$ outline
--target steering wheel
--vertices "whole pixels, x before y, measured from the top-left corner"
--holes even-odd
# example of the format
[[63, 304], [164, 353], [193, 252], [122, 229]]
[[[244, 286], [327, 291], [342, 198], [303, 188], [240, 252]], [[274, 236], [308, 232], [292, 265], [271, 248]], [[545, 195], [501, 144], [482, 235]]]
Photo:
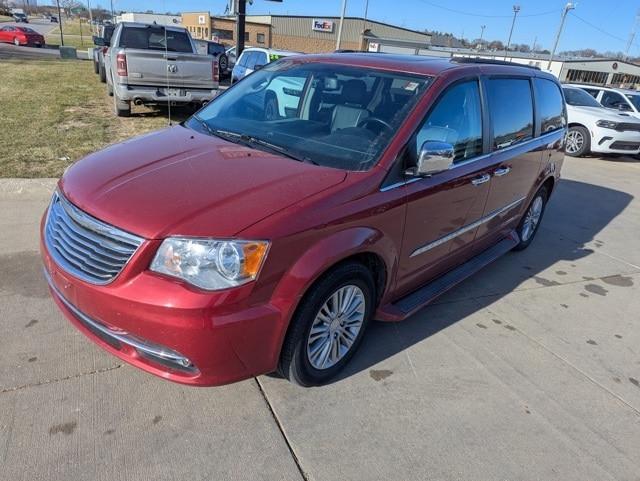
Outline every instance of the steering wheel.
[[390, 125], [390, 124], [383, 120], [379, 118], [375, 117], [366, 117], [366, 118], [360, 121], [357, 125], [357, 127], [362, 127], [372, 122], [377, 123], [381, 125], [385, 128], [391, 131], [393, 131], [393, 129]]

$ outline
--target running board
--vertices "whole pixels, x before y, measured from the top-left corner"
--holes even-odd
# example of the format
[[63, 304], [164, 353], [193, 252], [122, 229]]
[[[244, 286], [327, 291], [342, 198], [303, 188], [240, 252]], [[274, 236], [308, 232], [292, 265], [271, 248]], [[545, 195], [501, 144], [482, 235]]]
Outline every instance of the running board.
[[443, 275], [426, 285], [392, 304], [382, 307], [378, 310], [377, 317], [383, 320], [396, 321], [401, 320], [416, 312], [455, 286], [513, 249], [519, 242], [519, 237], [513, 230], [509, 236], [473, 258]]

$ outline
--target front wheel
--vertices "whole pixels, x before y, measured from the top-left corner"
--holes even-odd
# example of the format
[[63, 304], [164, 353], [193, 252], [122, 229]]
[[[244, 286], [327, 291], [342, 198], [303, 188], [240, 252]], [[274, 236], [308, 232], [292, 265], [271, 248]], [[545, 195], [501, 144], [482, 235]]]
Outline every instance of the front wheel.
[[100, 82], [105, 83], [107, 82], [105, 66], [102, 62], [100, 65], [99, 63], [99, 69], [98, 71]]
[[332, 378], [347, 364], [359, 346], [374, 309], [375, 290], [372, 274], [363, 264], [350, 262], [341, 265], [326, 274], [310, 289], [301, 302], [292, 320], [282, 349], [279, 366], [279, 373], [293, 382], [302, 386], [320, 385]]
[[538, 229], [544, 213], [549, 194], [546, 187], [542, 186], [534, 196], [531, 202], [519, 224], [516, 230], [520, 240], [518, 244], [513, 249], [517, 251], [522, 250], [528, 247], [532, 241]]
[[590, 151], [590, 133], [585, 127], [579, 126], [574, 126], [569, 128], [566, 138], [566, 142], [565, 151], [567, 155], [574, 157], [579, 157], [588, 154]]
[[94, 72], [95, 74], [99, 74], [99, 62], [95, 60], [93, 62], [94, 68]]

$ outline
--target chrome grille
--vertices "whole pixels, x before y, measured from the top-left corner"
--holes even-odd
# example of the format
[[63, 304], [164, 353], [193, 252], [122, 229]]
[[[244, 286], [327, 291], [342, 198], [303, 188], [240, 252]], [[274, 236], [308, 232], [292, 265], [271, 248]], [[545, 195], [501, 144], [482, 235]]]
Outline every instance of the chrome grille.
[[49, 252], [57, 264], [69, 273], [81, 279], [94, 284], [106, 284], [112, 281], [120, 272], [143, 241], [143, 239], [100, 221], [85, 213], [73, 205], [57, 192], [53, 197], [48, 213], [45, 229], [45, 242]]

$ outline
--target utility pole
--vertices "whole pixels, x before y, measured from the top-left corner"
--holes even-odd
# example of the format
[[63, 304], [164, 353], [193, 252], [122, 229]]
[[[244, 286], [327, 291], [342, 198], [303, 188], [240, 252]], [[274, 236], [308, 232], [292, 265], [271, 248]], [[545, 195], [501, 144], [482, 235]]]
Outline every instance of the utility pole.
[[341, 45], [341, 41], [343, 25], [346, 9], [347, 0], [342, 0], [342, 8], [339, 26], [338, 31], [336, 46], [336, 50], [339, 50]]
[[555, 52], [563, 29], [566, 17], [569, 11], [575, 9], [575, 3], [568, 2], [565, 6], [562, 12], [560, 25], [556, 35], [552, 51], [551, 51], [547, 67], [547, 70], [550, 70]]
[[480, 26], [481, 30], [480, 40], [479, 42], [478, 49], [482, 49], [483, 36], [486, 25], [482, 25]]
[[640, 20], [640, 9], [639, 9], [636, 15], [635, 19], [629, 38], [625, 51], [625, 53], [624, 60], [628, 60], [629, 54], [630, 49], [635, 37], [637, 25]]
[[87, 0], [88, 11], [89, 11], [90, 32], [93, 33], [93, 23], [92, 12], [90, 2], [90, 0]]
[[535, 53], [537, 42], [537, 36], [535, 36], [534, 39], [532, 47], [531, 51]]
[[520, 10], [520, 6], [518, 5], [513, 5], [513, 10], [514, 14], [510, 31], [507, 44], [505, 49], [505, 53], [504, 60], [506, 60], [508, 51], [510, 45], [516, 19], [517, 15], [518, 14]]
[[61, 46], [64, 46], [63, 27], [63, 22], [59, 0], [56, 0], [57, 9], [58, 13], [59, 24], [60, 36]]
[[111, 19], [114, 24], [115, 24], [115, 15], [114, 11], [113, 0], [110, 0], [111, 16], [112, 17]]
[[245, 25], [246, 17], [246, 0], [237, 0], [236, 32], [236, 59], [239, 59], [240, 56], [245, 47]]

